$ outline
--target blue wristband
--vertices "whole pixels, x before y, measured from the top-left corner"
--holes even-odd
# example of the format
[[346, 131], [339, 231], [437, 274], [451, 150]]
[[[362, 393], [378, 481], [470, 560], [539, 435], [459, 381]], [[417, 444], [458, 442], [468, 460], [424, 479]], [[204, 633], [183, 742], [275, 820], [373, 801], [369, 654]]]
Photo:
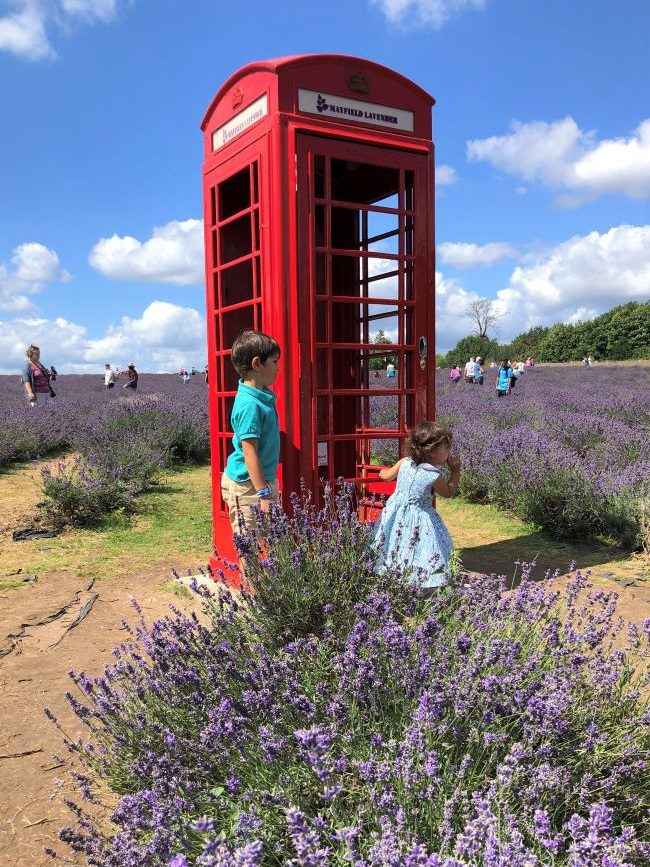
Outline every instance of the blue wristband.
[[270, 497], [271, 493], [271, 489], [267, 486], [262, 489], [256, 492], [257, 497], [262, 498], [266, 498]]

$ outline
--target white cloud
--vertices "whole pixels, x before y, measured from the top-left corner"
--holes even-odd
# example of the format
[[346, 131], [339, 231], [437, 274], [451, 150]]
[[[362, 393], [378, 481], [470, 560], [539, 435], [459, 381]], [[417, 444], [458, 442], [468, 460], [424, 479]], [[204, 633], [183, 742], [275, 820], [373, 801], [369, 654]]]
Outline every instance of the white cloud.
[[142, 242], [130, 236], [114, 236], [100, 240], [89, 254], [89, 264], [111, 279], [138, 281], [170, 283], [181, 285], [202, 285], [204, 278], [204, 246], [202, 220], [190, 219], [183, 221], [172, 221], [161, 227], [154, 228], [152, 237]]
[[0, 49], [19, 56], [29, 60], [41, 60], [55, 57], [56, 53], [50, 43], [45, 31], [46, 13], [42, 4], [36, 0], [15, 0], [12, 5], [16, 7], [16, 11], [0, 18]]
[[[504, 342], [537, 325], [549, 326], [557, 322], [573, 323], [590, 319], [617, 305], [635, 300], [643, 302], [650, 299], [650, 225], [638, 226], [621, 225], [603, 233], [592, 232], [584, 236], [575, 236], [542, 253], [529, 263], [515, 267], [506, 287], [498, 291], [493, 301], [494, 310], [502, 315], [492, 333], [500, 341]], [[457, 281], [444, 277], [439, 271], [436, 275], [436, 319], [437, 351], [445, 352], [470, 331], [469, 321], [461, 315], [467, 304], [479, 296], [464, 289]]]
[[379, 6], [390, 24], [398, 24], [409, 29], [413, 27], [430, 27], [434, 29], [440, 29], [452, 16], [463, 11], [468, 8], [483, 9], [488, 0], [371, 0], [372, 5]]
[[107, 23], [115, 18], [119, 8], [127, 0], [11, 0], [10, 5], [16, 10], [0, 18], [0, 49], [32, 61], [56, 58], [56, 52], [50, 40], [48, 31], [57, 30], [67, 30], [78, 21], [90, 24], [97, 22]]
[[89, 340], [84, 326], [59, 318], [52, 320], [34, 317], [19, 317], [7, 322], [0, 321], [0, 373], [15, 373], [23, 362], [27, 345], [34, 342], [41, 347], [44, 364], [54, 364], [60, 373], [100, 373], [105, 362], [119, 365], [123, 370], [131, 360], [142, 370], [175, 371], [182, 364], [201, 364], [206, 352], [205, 320], [197, 310], [155, 300], [144, 311], [140, 318], [123, 317], [119, 324], [109, 326], [104, 337]]
[[13, 250], [9, 266], [0, 262], [0, 310], [7, 310], [15, 312], [23, 312], [33, 309], [33, 305], [28, 296], [40, 293], [48, 282], [68, 282], [71, 278], [70, 274], [61, 267], [56, 252], [39, 243], [29, 242], [18, 246]]
[[483, 245], [464, 242], [443, 242], [437, 246], [437, 254], [441, 262], [456, 268], [468, 268], [478, 266], [489, 266], [505, 258], [514, 258], [518, 252], [509, 244], [501, 242], [493, 242]]
[[593, 317], [612, 307], [632, 300], [645, 301], [650, 298], [650, 225], [642, 226], [620, 225], [604, 233], [592, 232], [584, 236], [575, 236], [543, 254], [533, 263], [515, 268], [510, 278], [508, 287], [497, 292], [495, 308], [504, 314], [500, 324], [502, 330], [509, 338], [536, 325], [550, 325], [558, 321], [571, 322]]
[[60, 0], [62, 10], [66, 14], [72, 17], [77, 17], [91, 22], [95, 20], [105, 22], [113, 20], [116, 16], [118, 12], [119, 4], [118, 0]]
[[529, 123], [513, 121], [509, 135], [474, 140], [467, 143], [467, 156], [470, 161], [485, 161], [507, 173], [528, 182], [540, 182], [550, 187], [566, 190], [566, 194], [558, 198], [557, 203], [564, 206], [573, 206], [609, 193], [618, 193], [641, 199], [650, 196], [650, 119], [643, 121], [629, 138], [604, 139], [598, 143], [594, 131], [582, 131], [570, 116], [552, 123], [537, 121]]
[[446, 164], [442, 164], [436, 167], [435, 178], [436, 186], [447, 186], [456, 183], [457, 179], [457, 174], [454, 168]]

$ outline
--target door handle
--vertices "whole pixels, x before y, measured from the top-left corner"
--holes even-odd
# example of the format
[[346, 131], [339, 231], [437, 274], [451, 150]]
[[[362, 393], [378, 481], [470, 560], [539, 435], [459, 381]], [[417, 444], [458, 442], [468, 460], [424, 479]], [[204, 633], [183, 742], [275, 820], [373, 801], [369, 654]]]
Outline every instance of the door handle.
[[421, 336], [418, 343], [418, 348], [420, 363], [420, 367], [423, 371], [426, 366], [426, 362], [428, 351], [428, 346], [427, 337]]

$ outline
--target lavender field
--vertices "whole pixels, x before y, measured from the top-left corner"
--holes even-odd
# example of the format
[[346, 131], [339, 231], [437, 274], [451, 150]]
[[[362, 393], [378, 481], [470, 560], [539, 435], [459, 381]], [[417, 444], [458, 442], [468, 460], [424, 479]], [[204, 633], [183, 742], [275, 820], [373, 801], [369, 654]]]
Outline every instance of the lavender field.
[[[590, 368], [579, 366], [538, 366], [525, 371], [510, 396], [498, 400], [495, 393], [496, 371], [486, 370], [485, 385], [451, 384], [447, 371], [439, 370], [436, 376], [437, 420], [449, 424], [454, 432], [454, 447], [463, 462], [460, 493], [471, 501], [496, 503], [561, 538], [601, 537], [630, 548], [639, 547], [647, 530], [650, 490], [650, 366], [602, 366]], [[392, 423], [389, 401], [380, 397], [374, 399], [375, 423], [388, 427]], [[396, 449], [377, 443], [375, 449], [383, 462], [397, 458]], [[382, 378], [371, 381], [381, 387], [390, 387], [392, 381]]]
[[[521, 585], [510, 594], [497, 576], [453, 576], [435, 598], [423, 600], [397, 568], [378, 576], [370, 528], [362, 523], [343, 489], [320, 510], [297, 499], [292, 517], [276, 511], [265, 529], [265, 556], [244, 540], [240, 548], [251, 592], [237, 597], [216, 583], [217, 596], [204, 598], [204, 616], [173, 610], [148, 626], [134, 601], [138, 620], [101, 675], [93, 676], [78, 659], [67, 700], [86, 733], [80, 740], [59, 731], [68, 748], [74, 788], [70, 824], [46, 850], [57, 863], [68, 863], [70, 849], [94, 867], [598, 867], [642, 867], [650, 857], [647, 840], [650, 620], [629, 625], [616, 615], [617, 593], [590, 584], [578, 571], [568, 581], [533, 583], [524, 565]], [[438, 372], [438, 416], [452, 425], [465, 469], [463, 493], [470, 498], [498, 502], [562, 533], [607, 533], [617, 541], [635, 538], [647, 492], [648, 374], [641, 368], [564, 369], [538, 368], [527, 372], [510, 397], [497, 401], [488, 378], [484, 387], [448, 384], [444, 371]], [[42, 481], [52, 515], [87, 523], [118, 497], [125, 508], [157, 473], [179, 460], [207, 460], [208, 442], [205, 384], [196, 377], [186, 386], [173, 376], [142, 376], [139, 394], [104, 393], [100, 377], [59, 378], [53, 406], [33, 409], [23, 404], [15, 377], [3, 379], [0, 430], [4, 463], [49, 454], [57, 457]], [[373, 399], [375, 422], [390, 428], [389, 400]], [[57, 460], [74, 451], [77, 461]]]
[[[484, 386], [451, 383], [445, 370], [436, 371], [437, 417], [453, 427], [456, 449], [463, 462], [460, 494], [473, 501], [494, 503], [562, 538], [599, 538], [630, 549], [639, 549], [647, 532], [650, 464], [648, 441], [650, 414], [650, 366], [604, 366], [586, 369], [580, 366], [538, 366], [525, 372], [510, 397], [497, 400], [492, 381], [496, 373], [488, 370]], [[127, 505], [157, 472], [178, 460], [204, 461], [209, 453], [206, 387], [200, 374], [185, 385], [174, 375], [144, 375], [135, 396], [119, 387], [105, 394], [101, 376], [61, 376], [56, 383], [57, 396], [50, 407], [33, 410], [23, 398], [17, 377], [0, 377], [0, 465], [71, 451], [83, 457], [81, 462], [52, 469], [44, 478], [53, 516], [63, 520], [67, 511], [80, 524], [92, 522], [109, 505]], [[388, 428], [394, 426], [394, 402], [378, 396], [371, 401], [372, 424]], [[385, 464], [399, 456], [394, 440], [375, 442], [376, 460]], [[394, 382], [382, 375], [371, 384], [389, 389]]]

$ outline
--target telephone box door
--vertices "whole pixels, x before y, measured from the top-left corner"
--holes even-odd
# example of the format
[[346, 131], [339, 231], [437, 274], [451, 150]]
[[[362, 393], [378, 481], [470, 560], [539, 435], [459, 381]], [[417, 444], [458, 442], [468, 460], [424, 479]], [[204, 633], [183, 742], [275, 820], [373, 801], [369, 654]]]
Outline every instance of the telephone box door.
[[299, 332], [301, 359], [301, 473], [314, 492], [342, 477], [356, 482], [362, 505], [386, 489], [376, 480], [379, 466], [393, 463], [402, 453], [403, 436], [415, 422], [434, 416], [433, 216], [431, 212], [431, 155], [302, 134], [297, 137], [298, 190], [298, 266]]

